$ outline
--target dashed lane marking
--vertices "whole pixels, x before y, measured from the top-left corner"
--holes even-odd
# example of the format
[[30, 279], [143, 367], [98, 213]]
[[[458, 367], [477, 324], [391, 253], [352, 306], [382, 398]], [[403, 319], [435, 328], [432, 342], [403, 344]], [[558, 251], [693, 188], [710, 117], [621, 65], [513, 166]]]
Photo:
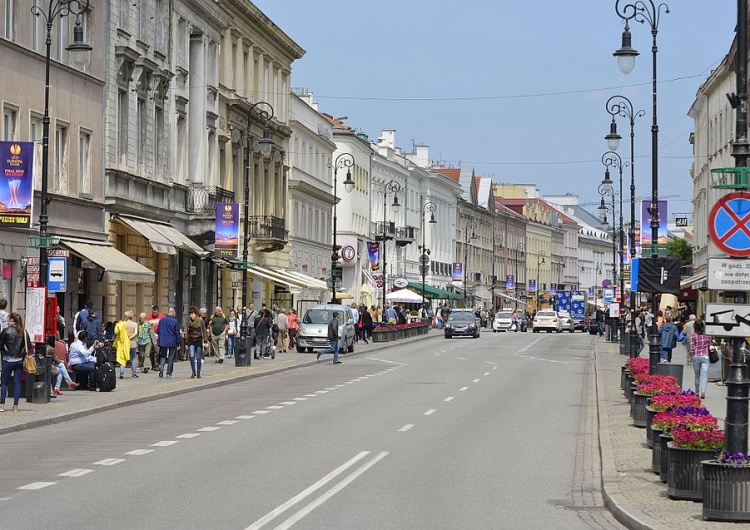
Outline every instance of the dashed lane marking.
[[211, 432], [220, 429], [220, 427], [206, 427], [202, 428], [196, 430], [199, 432]]
[[111, 466], [125, 461], [125, 459], [109, 458], [110, 459], [106, 459], [96, 462], [94, 462], [93, 465]]
[[153, 447], [167, 447], [175, 444], [179, 442], [175, 440], [170, 440], [168, 441], [160, 441], [150, 445]]
[[56, 482], [35, 482], [20, 487], [17, 489], [22, 490], [39, 490], [52, 485], [56, 484]]
[[199, 436], [202, 434], [201, 433], [194, 433], [187, 433], [176, 436], [176, 438], [185, 439], [191, 439]]
[[444, 399], [445, 402], [449, 402], [453, 400], [454, 398], [455, 397], [451, 396]]
[[270, 413], [270, 411], [266, 410], [256, 410], [258, 411], [254, 411], [253, 414], [257, 415], [259, 414], [261, 415]]
[[298, 402], [305, 401], [309, 398], [305, 397], [297, 397], [293, 399]]
[[240, 415], [235, 418], [241, 420], [247, 419], [251, 419], [255, 417], [254, 415]]
[[475, 379], [471, 382], [476, 383], [480, 381], [480, 379]]
[[217, 422], [217, 425], [232, 425], [238, 423], [238, 421], [234, 420], [225, 420], [223, 421]]
[[426, 416], [432, 415], [435, 411], [436, 413], [436, 409], [429, 409], [423, 414]]
[[280, 405], [271, 405], [273, 406], [268, 406], [267, 409], [272, 410], [279, 410], [284, 408], [284, 406]]
[[490, 372], [486, 372], [485, 374], [484, 372], [484, 376], [486, 376], [490, 375]]
[[468, 389], [468, 387], [462, 387], [458, 390], [460, 391], [464, 391]]
[[294, 405], [298, 402], [292, 401], [285, 401], [281, 402], [281, 405]]
[[79, 477], [87, 474], [93, 472], [93, 470], [91, 469], [74, 469], [58, 475], [61, 477]]
[[411, 429], [411, 428], [415, 426], [412, 424], [406, 424], [406, 425], [399, 429], [398, 432], [405, 432]]
[[154, 452], [154, 450], [150, 449], [139, 449], [124, 453], [128, 455], [140, 456]]

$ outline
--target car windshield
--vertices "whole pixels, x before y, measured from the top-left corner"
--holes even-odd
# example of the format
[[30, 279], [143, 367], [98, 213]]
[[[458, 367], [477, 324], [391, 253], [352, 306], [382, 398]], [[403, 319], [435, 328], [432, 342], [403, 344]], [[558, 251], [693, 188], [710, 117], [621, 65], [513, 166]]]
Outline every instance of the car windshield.
[[500, 319], [512, 319], [512, 313], [508, 312], [498, 312], [495, 316], [495, 318]]
[[457, 321], [464, 322], [473, 322], [475, 318], [473, 314], [469, 312], [455, 312], [450, 315], [449, 321], [453, 322]]
[[329, 309], [309, 309], [305, 314], [303, 319], [303, 323], [308, 324], [328, 324], [332, 318], [334, 311]]
[[560, 317], [564, 317], [569, 318], [570, 316], [570, 314], [566, 311], [559, 311], [558, 313]]
[[538, 318], [539, 317], [554, 317], [556, 316], [554, 312], [550, 311], [541, 311], [537, 313]]

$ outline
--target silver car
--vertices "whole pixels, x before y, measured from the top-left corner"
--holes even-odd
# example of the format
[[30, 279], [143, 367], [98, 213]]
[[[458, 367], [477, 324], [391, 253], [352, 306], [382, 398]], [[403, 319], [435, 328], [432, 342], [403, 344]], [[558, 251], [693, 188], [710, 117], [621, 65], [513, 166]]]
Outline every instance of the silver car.
[[563, 331], [567, 331], [571, 333], [575, 333], [575, 323], [571, 315], [566, 311], [558, 311], [558, 314], [561, 321], [561, 326]]
[[539, 310], [533, 318], [533, 326], [532, 328], [534, 333], [538, 333], [540, 330], [544, 330], [548, 332], [554, 332], [558, 333], [562, 332], [562, 322], [557, 312], [552, 310]]
[[350, 306], [334, 304], [324, 304], [311, 307], [305, 313], [300, 323], [297, 334], [296, 345], [297, 352], [302, 353], [306, 351], [311, 352], [315, 349], [324, 349], [330, 347], [330, 342], [328, 338], [328, 324], [332, 320], [334, 312], [339, 314], [339, 328], [341, 337], [339, 341], [339, 351], [354, 352], [355, 336], [355, 328], [353, 315]]

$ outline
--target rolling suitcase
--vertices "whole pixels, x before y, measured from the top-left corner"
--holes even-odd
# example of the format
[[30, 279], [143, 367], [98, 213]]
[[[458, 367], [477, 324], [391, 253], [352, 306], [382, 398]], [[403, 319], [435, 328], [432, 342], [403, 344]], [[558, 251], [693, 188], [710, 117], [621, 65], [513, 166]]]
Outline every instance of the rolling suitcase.
[[115, 366], [110, 362], [106, 362], [96, 367], [96, 381], [97, 391], [102, 392], [110, 392], [116, 388], [116, 380], [117, 382]]

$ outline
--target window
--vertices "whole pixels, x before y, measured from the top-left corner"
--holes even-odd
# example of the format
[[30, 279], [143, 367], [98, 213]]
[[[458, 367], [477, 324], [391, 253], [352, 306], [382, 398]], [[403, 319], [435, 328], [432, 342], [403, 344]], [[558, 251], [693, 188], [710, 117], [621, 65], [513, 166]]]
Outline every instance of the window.
[[[43, 17], [31, 15], [31, 48], [38, 53], [44, 53], [44, 43], [45, 37], [44, 22]], [[41, 9], [42, 0], [33, 0], [33, 6]]]
[[14, 108], [10, 108], [6, 106], [3, 111], [3, 141], [10, 141], [17, 140], [17, 110]]
[[35, 115], [31, 115], [30, 124], [30, 141], [37, 142], [41, 143], [43, 138], [43, 126], [42, 117]]
[[166, 50], [166, 40], [167, 34], [166, 19], [165, 0], [156, 0], [155, 9], [155, 25], [156, 29], [155, 50], [162, 52]]
[[65, 180], [67, 167], [67, 154], [68, 128], [64, 125], [57, 125], [55, 133], [55, 153], [53, 190], [57, 192], [62, 191]]
[[68, 55], [67, 47], [70, 43], [69, 32], [68, 17], [58, 17], [57, 26], [55, 33], [57, 40], [57, 52], [56, 59], [62, 63], [67, 63]]
[[125, 31], [128, 31], [128, 23], [130, 4], [130, 0], [120, 0], [119, 5], [119, 28]]
[[146, 143], [147, 131], [146, 104], [144, 100], [139, 97], [137, 101], [136, 114], [136, 148], [136, 164], [138, 169], [141, 170], [144, 162]]
[[158, 106], [155, 108], [154, 127], [155, 132], [154, 139], [154, 170], [158, 178], [160, 176], [163, 168], [162, 157], [162, 153], [164, 142], [164, 109]]
[[117, 153], [119, 164], [127, 164], [128, 144], [128, 90], [120, 88], [118, 92], [117, 113]]
[[15, 20], [15, 0], [4, 0], [5, 6], [5, 26], [4, 37], [9, 40], [13, 41], [15, 36], [14, 32]]
[[81, 131], [79, 135], [79, 168], [80, 190], [80, 196], [86, 198], [92, 198], [91, 166], [90, 163], [90, 152], [91, 136], [90, 132], [85, 131]]
[[186, 129], [186, 120], [184, 115], [178, 115], [177, 122], [177, 143], [176, 174], [180, 179], [181, 181], [185, 181], [185, 170], [186, 148], [186, 138], [187, 134]]

